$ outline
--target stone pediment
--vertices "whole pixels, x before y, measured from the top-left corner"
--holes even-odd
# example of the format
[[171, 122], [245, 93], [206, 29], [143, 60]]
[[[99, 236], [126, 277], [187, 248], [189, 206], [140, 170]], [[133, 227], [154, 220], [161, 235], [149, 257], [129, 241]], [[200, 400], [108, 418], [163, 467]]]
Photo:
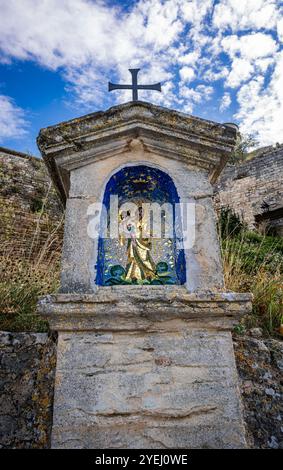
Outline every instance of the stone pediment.
[[98, 112], [42, 129], [39, 134], [37, 142], [52, 178], [63, 200], [68, 197], [69, 185], [69, 174], [71, 170], [87, 165], [95, 161], [115, 156], [120, 153], [134, 151], [137, 146], [142, 146], [143, 150], [177, 160], [183, 160], [188, 164], [207, 171], [212, 181], [216, 179], [224, 166], [234, 146], [237, 133], [235, 126], [228, 124], [221, 124], [157, 106], [144, 102], [130, 102], [125, 104], [113, 107], [104, 112]]

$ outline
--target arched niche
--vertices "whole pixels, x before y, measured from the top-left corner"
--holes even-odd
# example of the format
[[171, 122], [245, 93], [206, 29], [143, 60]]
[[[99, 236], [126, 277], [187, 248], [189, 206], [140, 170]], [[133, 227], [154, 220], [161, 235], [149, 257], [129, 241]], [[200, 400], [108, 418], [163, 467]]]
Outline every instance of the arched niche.
[[[125, 203], [135, 203], [137, 208], [136, 221], [133, 225], [136, 236], [126, 238], [120, 235], [115, 238], [100, 236], [98, 243], [95, 284], [103, 286], [136, 284], [151, 285], [184, 284], [186, 280], [185, 257], [179, 236], [180, 232], [180, 221], [178, 230], [176, 230], [177, 204], [180, 200], [173, 179], [165, 172], [157, 168], [142, 164], [124, 167], [111, 176], [104, 191], [103, 202], [107, 212], [107, 224], [109, 228], [110, 206], [111, 196], [117, 196], [118, 216], [119, 224], [123, 222], [126, 227], [131, 227], [132, 214], [121, 210]], [[161, 238], [142, 237], [136, 228], [142, 218], [144, 203], [157, 203], [161, 208], [171, 207], [173, 227], [170, 238], [166, 235], [164, 226], [167, 212], [161, 209], [162, 225], [163, 229]]]

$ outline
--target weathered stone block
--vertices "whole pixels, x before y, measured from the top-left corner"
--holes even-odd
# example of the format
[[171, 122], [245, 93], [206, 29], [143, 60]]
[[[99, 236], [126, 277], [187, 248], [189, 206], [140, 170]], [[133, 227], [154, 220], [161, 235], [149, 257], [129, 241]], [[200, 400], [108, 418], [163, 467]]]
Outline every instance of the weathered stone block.
[[[188, 294], [184, 287], [150, 288], [140, 286], [135, 288], [128, 287], [119, 292], [117, 288], [100, 288], [96, 295], [80, 295], [62, 294], [49, 297], [39, 304], [39, 311], [50, 321], [51, 327], [59, 330], [52, 443], [54, 448], [83, 447], [104, 448], [109, 447], [118, 448], [145, 447], [154, 448], [232, 447], [239, 448], [245, 446], [245, 441], [231, 335], [229, 330], [242, 314], [249, 311], [251, 298], [245, 294]], [[152, 308], [147, 312], [143, 306], [146, 302]], [[217, 304], [222, 304], [222, 309], [214, 311]], [[204, 315], [203, 323], [199, 317]], [[230, 304], [235, 308], [229, 309]]]
[[56, 374], [55, 403], [52, 442], [53, 448], [78, 447], [92, 447], [137, 448], [145, 446], [152, 448], [244, 447], [245, 443], [236, 372], [233, 356], [231, 337], [229, 332], [202, 331], [201, 335], [184, 322], [180, 331], [172, 333], [146, 333], [141, 336], [137, 333], [126, 334], [119, 332], [98, 336], [92, 333], [60, 333], [58, 345], [58, 364]]

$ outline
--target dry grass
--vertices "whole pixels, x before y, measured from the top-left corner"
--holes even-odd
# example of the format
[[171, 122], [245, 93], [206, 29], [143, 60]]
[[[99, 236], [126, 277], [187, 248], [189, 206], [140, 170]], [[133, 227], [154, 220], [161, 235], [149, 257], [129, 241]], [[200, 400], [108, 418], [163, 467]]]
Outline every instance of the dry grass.
[[254, 298], [253, 303], [253, 311], [251, 315], [245, 318], [240, 326], [242, 329], [258, 326], [262, 328], [266, 334], [278, 336], [280, 326], [283, 322], [283, 266], [282, 239], [274, 237], [267, 237], [243, 230], [238, 236], [228, 235], [222, 239], [222, 255], [224, 268], [225, 284], [227, 289], [238, 292], [252, 292]]
[[[61, 251], [58, 239], [58, 234], [62, 225], [62, 221], [54, 229], [40, 249], [28, 250], [28, 253], [23, 252], [20, 256], [15, 256], [13, 252], [13, 244], [12, 240], [6, 242], [1, 246], [0, 265], [0, 330], [13, 331], [47, 331], [48, 327], [47, 323], [36, 314], [36, 304], [39, 297], [56, 291], [59, 286], [59, 276]], [[35, 242], [38, 236], [39, 224], [34, 234], [33, 246], [37, 247]], [[23, 246], [27, 245], [23, 239]]]
[[[220, 229], [223, 262], [226, 288], [232, 291], [243, 292], [252, 292], [254, 297], [253, 312], [239, 328], [255, 326], [261, 326], [267, 334], [277, 335], [279, 327], [283, 320], [283, 240], [275, 237], [265, 237], [253, 232], [249, 232], [242, 226], [237, 230], [237, 221], [233, 219], [232, 230], [227, 230], [227, 217], [224, 229]], [[39, 297], [56, 291], [59, 286], [59, 276], [60, 268], [62, 219], [60, 223], [55, 226], [39, 250], [37, 242], [40, 234], [40, 223], [37, 224], [31, 245], [33, 249], [29, 249], [16, 256], [13, 250], [13, 240], [8, 240], [2, 244], [0, 258], [0, 329], [12, 331], [47, 331], [48, 325], [36, 313], [36, 304]], [[44, 214], [44, 207], [38, 216], [39, 220]], [[23, 246], [27, 246], [26, 240], [23, 240]]]

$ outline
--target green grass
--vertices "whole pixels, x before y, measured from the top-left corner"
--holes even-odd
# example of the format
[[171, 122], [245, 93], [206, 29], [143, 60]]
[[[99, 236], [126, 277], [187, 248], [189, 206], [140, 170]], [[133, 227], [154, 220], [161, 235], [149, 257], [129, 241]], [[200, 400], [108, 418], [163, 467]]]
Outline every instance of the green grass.
[[246, 317], [238, 329], [243, 331], [247, 328], [258, 326], [262, 328], [265, 334], [279, 336], [279, 328], [283, 321], [283, 239], [279, 237], [266, 236], [249, 230], [239, 221], [238, 226], [235, 214], [232, 214], [231, 218], [227, 217], [227, 210], [224, 210], [224, 217], [220, 217], [219, 228], [224, 269], [225, 285], [227, 289], [238, 292], [251, 292], [253, 295], [253, 309], [252, 314]]

